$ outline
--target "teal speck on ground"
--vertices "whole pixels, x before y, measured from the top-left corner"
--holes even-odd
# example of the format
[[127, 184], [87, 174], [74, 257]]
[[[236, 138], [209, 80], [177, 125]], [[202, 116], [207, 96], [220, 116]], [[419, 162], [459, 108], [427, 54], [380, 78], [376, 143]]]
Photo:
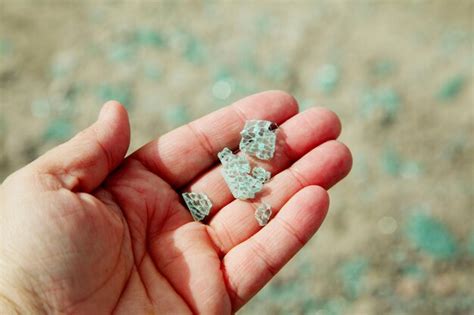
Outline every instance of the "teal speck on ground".
[[367, 271], [369, 264], [367, 259], [362, 257], [358, 257], [345, 262], [340, 269], [340, 274], [343, 286], [344, 291], [348, 298], [353, 299], [357, 298], [362, 290], [363, 286], [363, 278]]
[[465, 76], [461, 75], [457, 75], [451, 78], [443, 84], [437, 95], [437, 98], [442, 101], [448, 101], [453, 99], [459, 95], [463, 88], [465, 84], [466, 80]]
[[388, 148], [383, 152], [382, 159], [382, 167], [384, 171], [390, 175], [395, 176], [399, 175], [402, 166], [402, 162], [400, 157], [396, 151], [390, 148]]
[[70, 122], [66, 120], [62, 119], [58, 119], [51, 121], [51, 122], [48, 126], [43, 136], [44, 139], [46, 140], [61, 141], [69, 139], [72, 135], [73, 131], [73, 128]]
[[150, 79], [156, 81], [160, 80], [162, 77], [162, 73], [161, 69], [157, 66], [152, 64], [144, 64], [144, 70], [143, 68], [144, 74], [148, 79]]
[[137, 43], [136, 44], [153, 46], [157, 48], [161, 48], [165, 47], [166, 43], [165, 38], [158, 32], [151, 29], [141, 28], [142, 29], [137, 29], [135, 32], [135, 39]]
[[381, 110], [383, 111], [384, 118], [383, 122], [385, 123], [392, 122], [396, 117], [400, 108], [401, 99], [398, 93], [395, 89], [387, 87], [388, 88], [370, 89], [365, 91], [362, 96], [361, 107], [361, 111], [362, 115], [366, 118], [372, 115], [374, 111]]
[[0, 56], [5, 56], [9, 54], [12, 50], [12, 46], [11, 42], [5, 39], [0, 39]]
[[381, 165], [383, 170], [388, 174], [392, 176], [401, 176], [409, 178], [413, 178], [419, 176], [423, 170], [420, 164], [416, 161], [403, 159], [395, 149], [388, 147], [383, 151], [381, 159]]
[[467, 245], [467, 250], [470, 255], [474, 257], [474, 231], [472, 231], [469, 236], [468, 238]]
[[119, 43], [121, 44], [116, 44], [111, 46], [108, 52], [108, 56], [110, 61], [119, 62], [126, 62], [132, 60], [136, 55], [136, 48], [135, 46], [130, 44], [131, 43]]
[[206, 57], [206, 50], [202, 42], [192, 35], [190, 34], [189, 34], [185, 36], [186, 40], [186, 45], [183, 53], [183, 57], [190, 62], [194, 64], [201, 64], [205, 61]]
[[102, 102], [105, 102], [111, 100], [115, 100], [119, 102], [123, 105], [129, 110], [131, 106], [132, 94], [130, 88], [123, 86], [104, 84], [99, 86], [97, 94]]
[[340, 76], [340, 72], [339, 67], [333, 64], [326, 64], [319, 68], [316, 74], [316, 84], [319, 90], [324, 93], [329, 94], [333, 92], [336, 88], [339, 82]]
[[384, 60], [379, 60], [375, 62], [371, 68], [371, 73], [375, 76], [379, 78], [384, 78], [390, 76], [395, 70], [396, 66], [394, 62], [390, 60], [386, 59], [382, 59]]
[[187, 106], [181, 105], [170, 106], [166, 113], [166, 120], [174, 127], [176, 127], [184, 124], [190, 121], [192, 119], [191, 118], [186, 107]]
[[454, 257], [457, 252], [457, 246], [456, 241], [453, 235], [443, 223], [432, 217], [422, 212], [418, 212], [411, 215], [408, 220], [406, 227], [406, 235], [413, 245], [421, 251], [437, 259], [449, 259]]
[[415, 264], [407, 264], [402, 267], [402, 274], [411, 278], [418, 279], [422, 279], [426, 277], [426, 272], [419, 266]]

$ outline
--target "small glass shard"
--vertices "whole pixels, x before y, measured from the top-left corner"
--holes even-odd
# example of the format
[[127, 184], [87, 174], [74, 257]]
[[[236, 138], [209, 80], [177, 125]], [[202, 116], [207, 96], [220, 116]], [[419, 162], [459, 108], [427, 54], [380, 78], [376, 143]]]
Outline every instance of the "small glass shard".
[[253, 167], [252, 173], [253, 177], [264, 183], [268, 182], [271, 176], [271, 173], [263, 168], [261, 167], [255, 167], [254, 169]]
[[231, 150], [225, 147], [221, 152], [218, 153], [218, 157], [223, 166], [222, 170], [222, 174], [233, 196], [238, 199], [244, 200], [254, 198], [256, 193], [260, 192], [263, 188], [263, 183], [261, 180], [254, 177], [250, 174], [251, 169], [249, 161], [243, 156], [234, 155]]
[[262, 202], [257, 208], [255, 212], [255, 217], [257, 221], [260, 226], [265, 226], [268, 222], [272, 214], [272, 211], [271, 206], [270, 206], [264, 202]]
[[195, 221], [201, 221], [209, 214], [212, 207], [212, 203], [206, 194], [202, 193], [187, 192], [182, 194], [184, 200], [192, 216]]
[[244, 128], [241, 132], [240, 150], [248, 154], [263, 160], [268, 160], [274, 157], [276, 137], [275, 128], [276, 130], [276, 124], [272, 122], [263, 120], [248, 120], [245, 124]]

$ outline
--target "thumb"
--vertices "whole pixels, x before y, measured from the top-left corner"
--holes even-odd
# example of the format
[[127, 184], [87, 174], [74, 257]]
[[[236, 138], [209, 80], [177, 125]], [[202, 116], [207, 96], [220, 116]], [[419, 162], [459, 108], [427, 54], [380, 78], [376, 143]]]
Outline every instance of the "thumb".
[[92, 125], [79, 133], [69, 141], [54, 148], [39, 158], [30, 165], [39, 173], [53, 175], [60, 183], [63, 187], [73, 191], [78, 191], [89, 192], [98, 187], [108, 174], [122, 162], [128, 149], [130, 141], [130, 129], [127, 111], [121, 104], [115, 101], [108, 101], [102, 108], [97, 121]]

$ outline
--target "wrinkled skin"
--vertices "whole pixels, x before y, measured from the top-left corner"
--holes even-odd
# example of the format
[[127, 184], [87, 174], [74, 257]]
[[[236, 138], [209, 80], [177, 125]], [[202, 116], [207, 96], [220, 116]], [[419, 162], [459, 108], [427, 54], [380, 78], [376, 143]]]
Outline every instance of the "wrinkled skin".
[[[345, 176], [351, 168], [351, 157], [347, 147], [335, 140], [340, 132], [340, 122], [334, 113], [322, 108], [314, 108], [299, 114], [295, 100], [283, 92], [272, 91], [253, 95], [160, 137], [126, 157], [130, 136], [127, 111], [114, 100], [105, 104], [96, 123], [67, 142], [55, 148], [8, 177], [0, 188], [0, 313], [135, 314], [186, 314], [191, 313], [226, 314], [235, 312], [263, 287], [272, 277], [309, 239], [317, 231], [325, 216], [329, 202], [326, 190]], [[267, 226], [260, 228], [252, 215], [257, 203], [233, 199], [220, 174], [216, 153], [225, 147], [238, 148], [239, 134], [246, 119], [267, 119], [279, 124], [277, 151], [274, 160], [258, 163], [272, 172], [273, 177], [261, 194], [261, 198], [273, 206], [274, 216]], [[194, 222], [180, 200], [181, 191], [205, 192], [214, 203], [211, 213], [204, 223]]]

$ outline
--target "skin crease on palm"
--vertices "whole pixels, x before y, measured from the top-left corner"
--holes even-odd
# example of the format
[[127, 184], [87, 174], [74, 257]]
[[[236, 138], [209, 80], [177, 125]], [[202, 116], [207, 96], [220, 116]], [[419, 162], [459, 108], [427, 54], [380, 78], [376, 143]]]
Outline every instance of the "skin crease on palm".
[[[113, 100], [105, 104], [96, 122], [69, 141], [53, 149], [7, 178], [0, 187], [0, 313], [116, 314], [233, 314], [254, 296], [302, 247], [319, 228], [327, 212], [329, 201], [327, 190], [348, 174], [352, 163], [351, 155], [346, 146], [336, 140], [342, 130], [339, 120], [333, 112], [323, 108], [315, 108], [299, 113], [295, 99], [284, 92], [269, 91], [247, 97], [231, 105], [165, 134], [125, 158], [131, 137], [127, 113], [123, 106]], [[273, 177], [261, 193], [261, 199], [272, 205], [274, 215], [268, 224], [261, 229], [253, 215], [256, 202], [234, 200], [220, 173], [217, 153], [225, 147], [237, 149], [241, 130], [247, 119], [263, 119], [276, 122], [279, 126], [276, 154], [272, 160], [258, 163], [271, 171]], [[205, 192], [214, 204], [210, 215], [204, 223], [194, 222], [180, 199], [180, 194], [185, 191]]]

